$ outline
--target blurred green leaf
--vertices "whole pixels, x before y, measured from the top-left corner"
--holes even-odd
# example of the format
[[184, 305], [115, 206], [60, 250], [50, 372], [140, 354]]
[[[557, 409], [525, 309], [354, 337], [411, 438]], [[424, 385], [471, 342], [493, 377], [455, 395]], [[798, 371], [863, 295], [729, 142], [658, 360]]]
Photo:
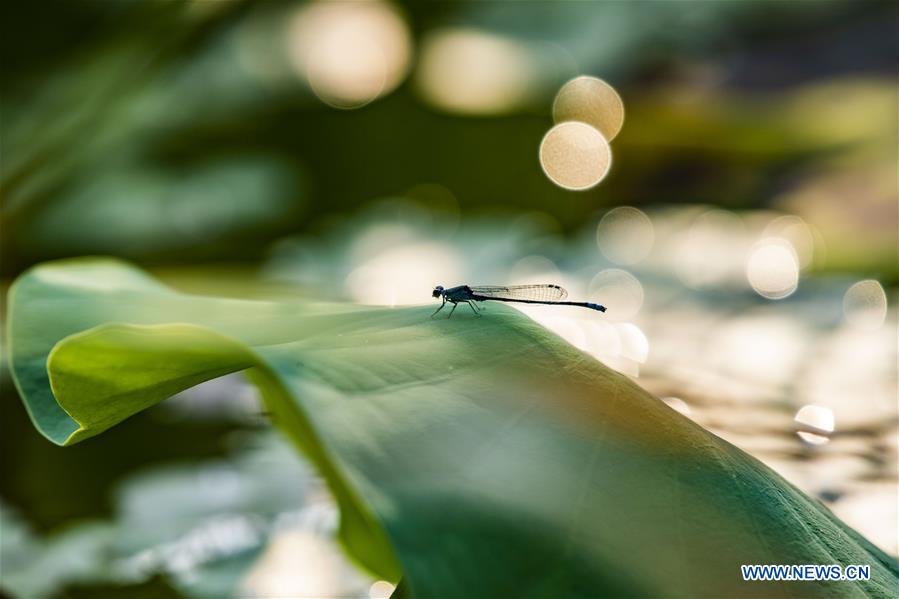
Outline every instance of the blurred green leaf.
[[44, 541], [36, 537], [24, 521], [6, 505], [0, 505], [0, 523], [3, 533], [0, 537], [0, 554], [4, 571], [0, 587], [13, 591], [22, 597], [45, 597], [64, 584], [84, 581], [101, 582], [109, 579], [102, 566], [114, 538], [114, 526], [97, 522], [86, 522], [55, 535], [51, 541]]
[[[0, 501], [0, 560], [5, 570], [0, 586], [17, 597], [40, 598], [62, 596], [105, 596], [103, 588], [116, 598], [145, 588], [148, 596], [160, 597], [160, 585], [171, 595], [213, 599], [236, 595], [235, 589], [253, 590], [246, 580], [265, 554], [283, 538], [302, 533], [330, 550], [337, 516], [332, 505], [322, 497], [319, 481], [284, 438], [267, 432], [244, 440], [227, 459], [153, 468], [128, 476], [114, 492], [115, 513], [111, 519], [74, 522], [59, 532], [39, 536], [13, 509]], [[344, 561], [337, 562], [340, 584], [331, 589], [336, 596], [359, 596], [370, 584]], [[323, 564], [313, 555], [303, 555], [307, 574]], [[155, 578], [162, 575], [168, 576], [167, 584]]]
[[[482, 318], [459, 313], [451, 320], [427, 318], [431, 307], [381, 309], [297, 302], [253, 302], [189, 296], [172, 291], [125, 264], [104, 259], [50, 263], [23, 274], [11, 292], [9, 336], [13, 374], [36, 426], [52, 441], [64, 445], [98, 433], [129, 415], [199, 381], [246, 367], [261, 389], [275, 423], [305, 452], [329, 483], [341, 510], [341, 539], [353, 557], [382, 578], [395, 581], [402, 575], [410, 596], [788, 595], [888, 597], [899, 579], [897, 563], [762, 464], [673, 411], [662, 402], [515, 311], [498, 306]], [[739, 565], [750, 564], [871, 564], [872, 581], [829, 583], [743, 583]]]

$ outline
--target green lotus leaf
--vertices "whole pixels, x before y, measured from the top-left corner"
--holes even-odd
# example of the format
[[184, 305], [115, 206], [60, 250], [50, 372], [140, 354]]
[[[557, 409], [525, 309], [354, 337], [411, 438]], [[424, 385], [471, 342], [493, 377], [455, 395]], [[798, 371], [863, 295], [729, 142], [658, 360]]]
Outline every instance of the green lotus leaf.
[[[432, 307], [380, 308], [301, 302], [251, 302], [179, 294], [124, 263], [107, 259], [46, 263], [21, 276], [10, 293], [9, 348], [14, 378], [37, 429], [61, 446], [85, 439], [185, 388], [229, 372], [244, 370], [259, 387], [276, 426], [293, 440], [326, 479], [341, 509], [340, 537], [350, 556], [377, 576], [402, 583], [402, 592], [414, 597], [735, 596], [891, 596], [899, 584], [897, 563], [760, 462], [677, 413], [624, 376], [614, 372], [514, 310], [498, 305], [482, 318], [458, 312], [452, 320], [428, 318]], [[871, 564], [870, 581], [810, 582], [743, 582], [740, 564]]]

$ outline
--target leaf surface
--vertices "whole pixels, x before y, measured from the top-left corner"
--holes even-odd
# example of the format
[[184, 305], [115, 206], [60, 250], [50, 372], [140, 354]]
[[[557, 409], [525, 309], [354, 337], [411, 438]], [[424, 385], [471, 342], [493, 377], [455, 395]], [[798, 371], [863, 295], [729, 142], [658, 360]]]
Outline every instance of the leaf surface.
[[[260, 387], [275, 424], [308, 456], [330, 485], [341, 511], [340, 537], [351, 556], [377, 575], [396, 582], [402, 575], [404, 592], [416, 597], [601, 596], [891, 596], [899, 579], [896, 563], [814, 501], [750, 456], [694, 424], [620, 374], [614, 372], [514, 310], [498, 305], [482, 318], [458, 313], [452, 320], [430, 320], [431, 306], [393, 309], [296, 302], [249, 302], [178, 294], [124, 263], [104, 259], [48, 263], [24, 274], [11, 290], [9, 339], [15, 379], [37, 429], [58, 445], [88, 438], [180, 390], [243, 368]], [[740, 564], [872, 564], [868, 582], [770, 583], [741, 581]]]

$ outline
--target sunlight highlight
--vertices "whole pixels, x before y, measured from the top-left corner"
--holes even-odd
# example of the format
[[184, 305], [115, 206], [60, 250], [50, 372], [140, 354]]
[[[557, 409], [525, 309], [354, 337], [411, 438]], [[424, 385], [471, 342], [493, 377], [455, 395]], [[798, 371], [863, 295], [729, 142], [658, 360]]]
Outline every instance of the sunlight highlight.
[[685, 401], [680, 398], [671, 396], [673, 397], [666, 397], [662, 399], [668, 406], [682, 414], [689, 417], [691, 416], [691, 408]]
[[358, 108], [393, 90], [405, 77], [411, 60], [412, 44], [408, 29], [403, 19], [392, 6], [382, 2], [331, 2], [317, 1], [302, 6], [291, 19], [287, 43], [289, 58], [296, 69], [304, 75], [314, 93], [324, 102], [337, 108]]
[[608, 320], [623, 321], [629, 320], [638, 314], [644, 300], [644, 292], [643, 287], [639, 280], [630, 273], [621, 269], [607, 269], [598, 273], [591, 281], [588, 293], [591, 301], [595, 301], [607, 307], [606, 317]]
[[865, 331], [875, 331], [883, 325], [887, 314], [887, 298], [884, 288], [878, 281], [872, 279], [856, 282], [846, 292], [843, 299], [843, 309], [846, 322], [857, 329]]
[[752, 288], [763, 297], [774, 300], [784, 299], [794, 293], [798, 286], [799, 278], [799, 262], [793, 246], [786, 240], [779, 238], [766, 238], [759, 242], [753, 249], [747, 262], [746, 275]]
[[560, 270], [554, 262], [544, 256], [538, 255], [530, 255], [519, 260], [509, 269], [508, 278], [511, 284], [540, 284], [548, 282], [555, 282], [560, 280], [562, 276]]
[[303, 531], [296, 530], [278, 534], [269, 543], [243, 580], [238, 597], [269, 597], [274, 598], [331, 596], [346, 586], [345, 570], [342, 566], [343, 556], [335, 546], [326, 539]]
[[624, 106], [620, 96], [609, 84], [598, 78], [587, 76], [580, 76], [564, 84], [557, 94], [552, 107], [554, 122], [559, 123], [569, 121], [579, 121], [590, 125], [599, 131], [608, 141], [612, 141], [622, 128], [624, 120]]
[[672, 255], [674, 259], [671, 265], [680, 280], [690, 288], [745, 285], [744, 265], [749, 244], [747, 228], [742, 218], [734, 212], [718, 209], [703, 212], [693, 220], [685, 238], [679, 241]]
[[417, 87], [427, 101], [437, 107], [453, 113], [488, 115], [507, 112], [527, 102], [531, 95], [537, 76], [531, 51], [519, 42], [485, 31], [469, 28], [449, 28], [427, 33], [423, 42], [416, 75]]
[[834, 431], [835, 427], [833, 411], [829, 408], [817, 405], [810, 404], [802, 407], [798, 410], [794, 418], [795, 422], [815, 430], [817, 432], [801, 431], [797, 431], [797, 435], [804, 441], [812, 445], [822, 445], [827, 444], [830, 440], [828, 435]]
[[380, 580], [375, 582], [369, 587], [369, 599], [389, 599], [393, 593], [396, 586], [386, 581]]
[[647, 361], [649, 352], [649, 343], [648, 339], [644, 333], [639, 327], [632, 323], [620, 323], [616, 325], [622, 344], [622, 356], [638, 363], [644, 363]]
[[354, 301], [362, 304], [394, 306], [426, 303], [430, 297], [430, 289], [441, 282], [434, 279], [436, 273], [440, 273], [444, 284], [462, 279], [459, 259], [453, 251], [443, 245], [430, 242], [417, 242], [398, 246], [383, 251], [364, 261], [347, 276], [345, 286]]
[[588, 341], [584, 330], [581, 325], [580, 321], [570, 316], [552, 315], [539, 317], [539, 314], [535, 320], [539, 319], [538, 322], [558, 335], [575, 347], [582, 350], [587, 351], [588, 347]]
[[784, 215], [773, 220], [766, 226], [762, 234], [763, 237], [778, 237], [786, 240], [794, 248], [800, 268], [805, 269], [813, 264], [815, 251], [815, 237], [811, 228], [802, 218], [794, 215]]
[[641, 210], [628, 206], [621, 206], [611, 210], [604, 215], [597, 226], [597, 243], [601, 251], [609, 260], [622, 265], [631, 265], [639, 262], [647, 257], [652, 248], [654, 241], [654, 229], [651, 219]]
[[539, 155], [542, 168], [548, 177], [558, 186], [571, 190], [586, 190], [598, 184], [610, 171], [612, 156], [608, 142], [599, 131], [587, 124], [572, 121], [556, 125], [545, 136], [540, 144]]

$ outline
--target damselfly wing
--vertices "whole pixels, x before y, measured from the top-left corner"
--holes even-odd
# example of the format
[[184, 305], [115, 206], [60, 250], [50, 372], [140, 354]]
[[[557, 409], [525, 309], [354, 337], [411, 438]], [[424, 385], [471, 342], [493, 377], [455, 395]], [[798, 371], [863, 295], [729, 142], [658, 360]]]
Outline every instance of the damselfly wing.
[[498, 286], [469, 286], [473, 295], [498, 300], [510, 299], [553, 302], [565, 300], [568, 296], [568, 292], [560, 286], [552, 284], [534, 284], [530, 285]]

